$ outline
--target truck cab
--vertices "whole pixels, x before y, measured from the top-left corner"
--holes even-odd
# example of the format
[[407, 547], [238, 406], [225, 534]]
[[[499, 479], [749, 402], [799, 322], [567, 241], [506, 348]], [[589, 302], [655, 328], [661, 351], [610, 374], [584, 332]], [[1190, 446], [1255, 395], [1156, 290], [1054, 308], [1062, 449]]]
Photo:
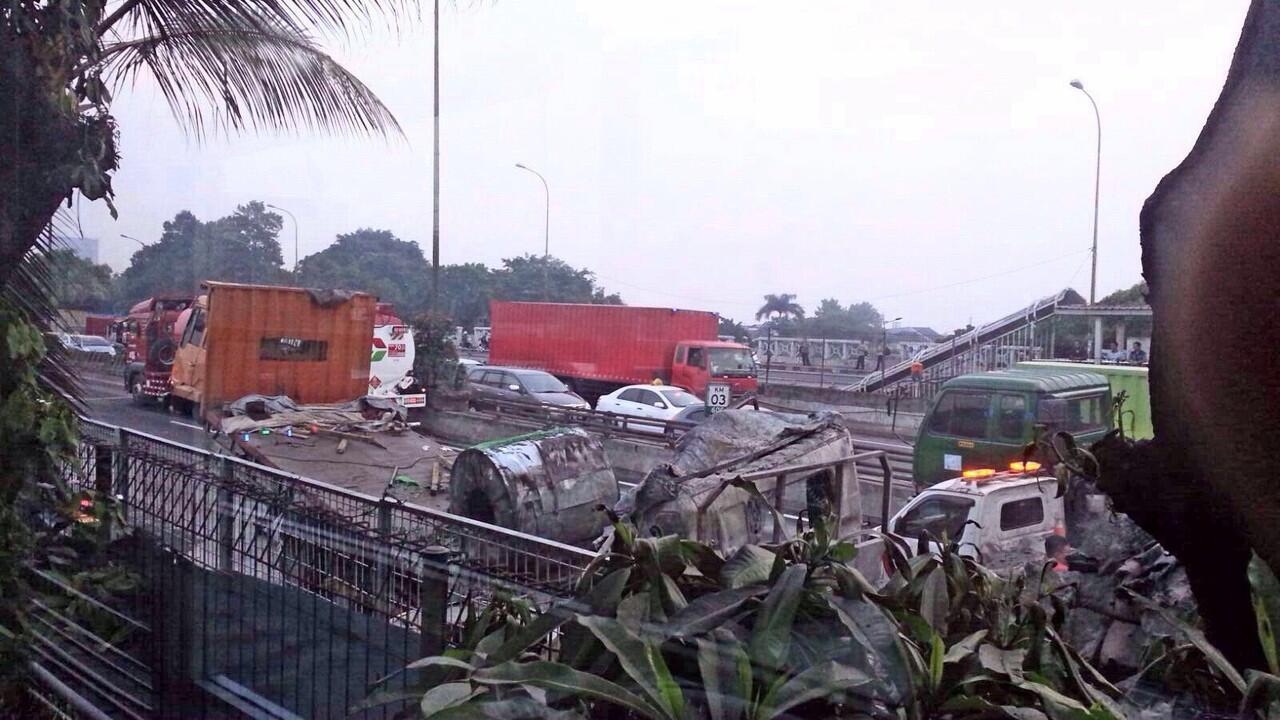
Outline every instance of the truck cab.
[[176, 329], [179, 318], [188, 311], [194, 299], [188, 295], [172, 295], [148, 298], [134, 305], [119, 326], [119, 339], [123, 346], [125, 355], [124, 384], [136, 404], [164, 401], [171, 392], [171, 369], [175, 359], [177, 347]]
[[671, 384], [684, 388], [699, 396], [704, 395], [708, 381], [729, 383], [732, 395], [737, 396], [755, 392], [757, 388], [757, 369], [749, 348], [736, 342], [717, 341], [687, 341], [676, 343], [671, 371]]
[[1063, 430], [1071, 433], [1079, 444], [1086, 446], [1106, 434], [1112, 428], [1111, 393], [1106, 376], [1073, 368], [1019, 368], [959, 376], [946, 382], [929, 407], [918, 431], [913, 454], [913, 477], [920, 485], [931, 485], [961, 476], [966, 469], [1003, 468], [1022, 457], [1024, 447], [1042, 433]]
[[895, 514], [888, 524], [889, 532], [915, 549], [924, 545], [931, 553], [940, 551], [939, 543], [947, 543], [959, 554], [980, 560], [986, 566], [999, 570], [1012, 569], [1025, 564], [1044, 562], [1044, 539], [1051, 534], [1064, 534], [1067, 520], [1064, 500], [1057, 497], [1058, 483], [1054, 477], [1042, 475], [1038, 464], [1030, 462], [1020, 471], [997, 472], [990, 468], [972, 469], [963, 477], [944, 481], [922, 492]]

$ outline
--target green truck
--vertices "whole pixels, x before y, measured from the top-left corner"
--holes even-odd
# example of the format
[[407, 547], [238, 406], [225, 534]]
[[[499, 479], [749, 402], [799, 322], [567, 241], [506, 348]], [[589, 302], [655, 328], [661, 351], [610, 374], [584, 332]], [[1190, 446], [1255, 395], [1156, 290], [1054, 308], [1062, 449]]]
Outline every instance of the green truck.
[[1139, 439], [1152, 437], [1147, 368], [1127, 366], [1029, 360], [1010, 369], [959, 376], [946, 382], [930, 405], [917, 434], [913, 455], [913, 472], [916, 482], [926, 486], [961, 476], [966, 472], [1003, 472], [1022, 459], [1023, 448], [1042, 430], [1071, 432], [1079, 443], [1087, 446], [1115, 427], [1112, 399], [1122, 391], [1127, 395], [1121, 412], [1124, 434]]
[[1111, 429], [1111, 389], [1106, 376], [1084, 369], [1072, 369], [1021, 367], [960, 376], [946, 382], [930, 406], [918, 431], [913, 454], [913, 477], [918, 484], [928, 486], [969, 473], [1005, 471], [1022, 459], [1023, 449], [1041, 429], [1070, 431], [1082, 445], [1098, 440]]

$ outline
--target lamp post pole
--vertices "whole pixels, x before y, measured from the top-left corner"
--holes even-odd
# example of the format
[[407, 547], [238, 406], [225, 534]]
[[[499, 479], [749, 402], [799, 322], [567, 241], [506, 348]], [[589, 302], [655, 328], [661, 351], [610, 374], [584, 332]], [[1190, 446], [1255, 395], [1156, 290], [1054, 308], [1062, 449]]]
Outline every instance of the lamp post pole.
[[539, 172], [520, 163], [516, 163], [515, 167], [528, 171], [538, 177], [544, 186], [545, 204], [544, 237], [544, 254], [543, 258], [544, 266], [544, 301], [549, 299], [548, 273], [549, 257], [549, 211], [550, 205], [549, 190], [549, 186], [545, 178]]
[[289, 216], [294, 226], [295, 252], [293, 271], [293, 279], [296, 285], [298, 278], [299, 252], [299, 230], [296, 218], [292, 212], [281, 207], [267, 203], [266, 207], [281, 211]]
[[1080, 80], [1076, 79], [1070, 82], [1071, 86], [1081, 91], [1089, 99], [1094, 110], [1097, 130], [1095, 177], [1095, 195], [1093, 229], [1091, 279], [1089, 301], [1091, 306], [1096, 300], [1098, 229], [1100, 182], [1101, 136], [1101, 129], [1100, 114], [1096, 102], [1092, 96], [1084, 87]]
[[134, 241], [142, 247], [146, 247], [149, 246], [136, 238], [125, 234], [118, 235], [122, 238], [128, 239]]

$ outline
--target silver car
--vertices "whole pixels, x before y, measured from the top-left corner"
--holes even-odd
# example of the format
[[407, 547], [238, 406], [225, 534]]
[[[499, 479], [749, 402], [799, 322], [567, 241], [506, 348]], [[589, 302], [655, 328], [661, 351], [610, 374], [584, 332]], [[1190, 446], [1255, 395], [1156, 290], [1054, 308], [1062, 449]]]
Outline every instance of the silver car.
[[469, 370], [467, 381], [472, 393], [471, 406], [478, 408], [493, 405], [492, 400], [532, 403], [579, 409], [590, 409], [589, 404], [552, 375], [543, 371], [522, 368], [479, 366]]

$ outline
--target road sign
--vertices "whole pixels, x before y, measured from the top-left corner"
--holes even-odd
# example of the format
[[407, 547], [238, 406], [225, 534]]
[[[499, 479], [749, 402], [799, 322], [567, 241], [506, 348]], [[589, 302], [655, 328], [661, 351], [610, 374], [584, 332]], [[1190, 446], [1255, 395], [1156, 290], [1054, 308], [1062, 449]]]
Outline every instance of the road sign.
[[731, 388], [728, 383], [708, 383], [706, 387], [706, 396], [705, 401], [708, 411], [712, 413], [728, 408], [730, 400]]

